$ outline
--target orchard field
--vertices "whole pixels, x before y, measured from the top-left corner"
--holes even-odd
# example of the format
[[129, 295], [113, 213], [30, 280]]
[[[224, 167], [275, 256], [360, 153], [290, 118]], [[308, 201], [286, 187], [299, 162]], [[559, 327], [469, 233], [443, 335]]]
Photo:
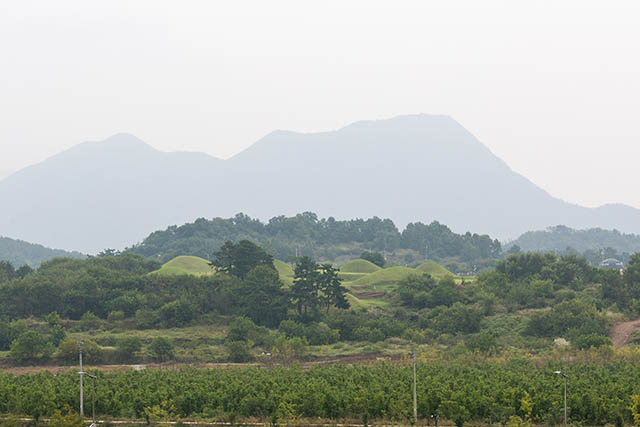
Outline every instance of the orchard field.
[[[266, 423], [291, 423], [327, 420], [363, 423], [389, 422], [409, 424], [412, 412], [412, 370], [408, 360], [355, 365], [319, 365], [306, 369], [299, 367], [237, 367], [218, 369], [194, 369], [97, 372], [97, 412], [102, 419], [181, 420], [211, 420], [234, 423], [249, 419]], [[569, 377], [568, 412], [570, 421], [580, 425], [635, 424], [639, 423], [640, 367], [637, 354], [628, 353], [626, 357], [598, 354], [593, 351], [582, 353], [568, 365], [556, 360], [513, 358], [480, 359], [476, 356], [461, 357], [454, 361], [430, 360], [424, 355], [418, 355], [417, 384], [419, 424], [426, 424], [433, 413], [458, 425], [490, 423], [521, 425], [525, 423], [552, 425], [562, 423], [562, 380], [552, 372], [565, 369]], [[48, 416], [66, 407], [78, 408], [78, 373], [71, 372], [55, 375], [48, 373], [0, 377], [0, 413], [10, 413], [36, 417]], [[85, 408], [90, 407], [90, 400], [86, 397]]]

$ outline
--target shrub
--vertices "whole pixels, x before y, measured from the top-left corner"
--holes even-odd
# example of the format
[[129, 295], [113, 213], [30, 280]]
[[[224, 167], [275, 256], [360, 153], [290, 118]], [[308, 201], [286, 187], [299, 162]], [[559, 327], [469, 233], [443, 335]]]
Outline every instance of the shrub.
[[120, 310], [110, 311], [107, 318], [108, 322], [114, 322], [123, 320], [125, 317], [125, 312]]
[[308, 345], [307, 339], [298, 337], [288, 338], [282, 334], [275, 340], [271, 350], [274, 358], [284, 363], [303, 357]]
[[46, 321], [48, 325], [53, 327], [59, 323], [60, 317], [58, 313], [54, 311], [54, 312], [49, 313], [45, 318], [45, 323]]
[[54, 348], [52, 344], [48, 342], [44, 336], [38, 332], [33, 330], [27, 330], [20, 335], [11, 345], [9, 357], [20, 364], [28, 361], [42, 360], [47, 359], [54, 353]]
[[366, 326], [364, 326], [355, 330], [354, 333], [355, 339], [360, 341], [377, 342], [384, 340], [385, 337], [383, 332], [379, 329]]
[[197, 312], [196, 306], [184, 299], [180, 299], [166, 304], [159, 309], [159, 319], [164, 326], [171, 327], [181, 327], [189, 325], [195, 317]]
[[496, 352], [498, 349], [498, 343], [496, 339], [493, 335], [486, 331], [481, 331], [481, 332], [467, 336], [465, 340], [465, 346], [472, 351], [477, 351], [482, 353], [489, 354]]
[[66, 336], [66, 332], [65, 330], [61, 325], [55, 324], [52, 328], [51, 332], [50, 333], [50, 340], [52, 344], [56, 347], [60, 345], [60, 343], [64, 340]]
[[162, 362], [163, 361], [170, 360], [173, 356], [173, 345], [170, 339], [166, 337], [155, 337], [149, 347], [152, 356], [157, 360]]
[[249, 350], [248, 342], [242, 341], [231, 341], [226, 343], [226, 346], [229, 353], [229, 361], [236, 363], [242, 363], [250, 361], [253, 358]]
[[593, 347], [597, 348], [604, 345], [613, 345], [609, 337], [599, 334], [595, 334], [591, 333], [593, 334], [581, 335], [578, 336], [573, 339], [572, 344], [575, 348], [581, 349], [585, 349]]
[[135, 360], [136, 356], [136, 353], [142, 349], [142, 343], [140, 339], [135, 337], [126, 337], [118, 340], [116, 347], [116, 351], [120, 360], [124, 362]]
[[135, 317], [136, 323], [136, 327], [139, 329], [150, 329], [156, 326], [158, 322], [158, 315], [153, 311], [149, 309], [141, 309], [136, 311]]
[[[59, 359], [69, 363], [78, 362], [79, 356], [79, 344], [77, 340], [72, 338], [66, 338], [59, 344], [56, 356]], [[103, 350], [98, 344], [90, 340], [83, 341], [83, 361], [94, 364], [103, 362]]]
[[96, 329], [100, 327], [102, 322], [101, 319], [94, 314], [90, 311], [86, 311], [80, 319], [80, 328], [85, 331]]
[[316, 323], [306, 328], [305, 335], [311, 345], [319, 345], [330, 344], [334, 343], [339, 340], [339, 331], [332, 329], [326, 324], [321, 322], [322, 323]]

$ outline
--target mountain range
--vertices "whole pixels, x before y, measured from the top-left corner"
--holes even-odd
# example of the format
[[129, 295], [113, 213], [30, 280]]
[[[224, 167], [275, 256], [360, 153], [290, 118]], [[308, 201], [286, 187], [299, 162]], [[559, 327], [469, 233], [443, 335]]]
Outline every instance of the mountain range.
[[624, 232], [640, 233], [640, 210], [624, 205], [606, 205], [596, 208], [586, 208], [555, 198], [513, 170], [451, 117], [438, 115], [411, 115], [376, 121], [360, 121], [334, 131], [315, 133], [274, 131], [232, 158], [224, 160], [196, 152], [160, 152], [131, 134], [117, 134], [103, 141], [85, 142], [35, 165], [23, 169], [0, 181], [0, 235], [93, 254], [107, 247], [119, 249], [134, 244], [153, 231], [201, 217], [230, 216], [240, 212], [262, 219], [311, 211], [325, 217], [348, 218], [377, 216], [392, 218], [400, 227], [411, 221], [440, 221], [458, 232], [471, 231], [501, 238], [515, 237], [524, 232], [561, 224], [576, 228], [614, 228]]

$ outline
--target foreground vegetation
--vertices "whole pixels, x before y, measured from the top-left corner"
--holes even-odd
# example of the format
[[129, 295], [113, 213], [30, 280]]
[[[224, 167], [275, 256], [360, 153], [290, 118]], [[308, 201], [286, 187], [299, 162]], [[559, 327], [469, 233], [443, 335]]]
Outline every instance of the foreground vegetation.
[[[301, 417], [337, 420], [346, 419], [366, 423], [377, 419], [408, 423], [412, 413], [412, 370], [408, 364], [382, 362], [371, 365], [349, 365], [316, 366], [308, 370], [299, 367], [196, 369], [131, 371], [110, 373], [97, 372], [97, 412], [103, 417], [156, 420], [209, 419], [232, 422], [251, 417], [270, 423], [293, 423]], [[477, 356], [458, 357], [455, 361], [433, 360], [418, 355], [418, 416], [424, 421], [435, 413], [462, 426], [463, 422], [560, 424], [562, 419], [562, 380], [552, 372], [567, 369], [570, 387], [568, 397], [569, 418], [573, 422], [586, 425], [631, 424], [639, 422], [640, 369], [636, 353], [631, 361], [600, 351], [598, 363], [578, 362], [567, 365], [552, 361], [535, 361], [519, 358], [479, 360]], [[78, 408], [77, 373], [71, 372], [54, 376], [47, 373], [14, 376], [0, 375], [0, 413], [12, 413], [38, 417], [52, 414], [66, 406]]]
[[77, 357], [78, 341], [84, 341], [87, 363], [135, 363], [157, 361], [204, 362], [245, 362], [267, 358], [274, 362], [366, 354], [391, 355], [406, 351], [413, 345], [463, 347], [489, 355], [505, 349], [515, 354], [550, 352], [557, 338], [577, 349], [611, 345], [608, 334], [611, 323], [640, 315], [640, 255], [634, 255], [623, 276], [618, 271], [593, 268], [581, 257], [530, 253], [513, 255], [497, 263], [495, 270], [481, 273], [474, 280], [455, 277], [434, 262], [421, 263], [416, 269], [400, 266], [382, 268], [364, 259], [346, 264], [344, 273], [329, 264], [319, 264], [307, 257], [299, 258], [293, 268], [275, 260], [260, 247], [248, 241], [224, 244], [214, 255], [208, 272], [202, 259], [184, 257], [161, 268], [161, 264], [132, 253], [112, 254], [86, 260], [58, 259], [44, 263], [38, 271], [9, 271], [5, 276], [14, 278], [0, 283], [0, 362], [18, 364], [72, 363]]

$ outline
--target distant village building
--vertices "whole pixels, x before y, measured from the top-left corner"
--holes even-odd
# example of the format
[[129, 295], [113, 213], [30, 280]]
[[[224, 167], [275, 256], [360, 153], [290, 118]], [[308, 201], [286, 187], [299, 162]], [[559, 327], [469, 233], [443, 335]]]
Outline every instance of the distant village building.
[[600, 268], [608, 268], [621, 270], [624, 269], [624, 264], [623, 262], [613, 258], [609, 258], [602, 261], [599, 265]]

